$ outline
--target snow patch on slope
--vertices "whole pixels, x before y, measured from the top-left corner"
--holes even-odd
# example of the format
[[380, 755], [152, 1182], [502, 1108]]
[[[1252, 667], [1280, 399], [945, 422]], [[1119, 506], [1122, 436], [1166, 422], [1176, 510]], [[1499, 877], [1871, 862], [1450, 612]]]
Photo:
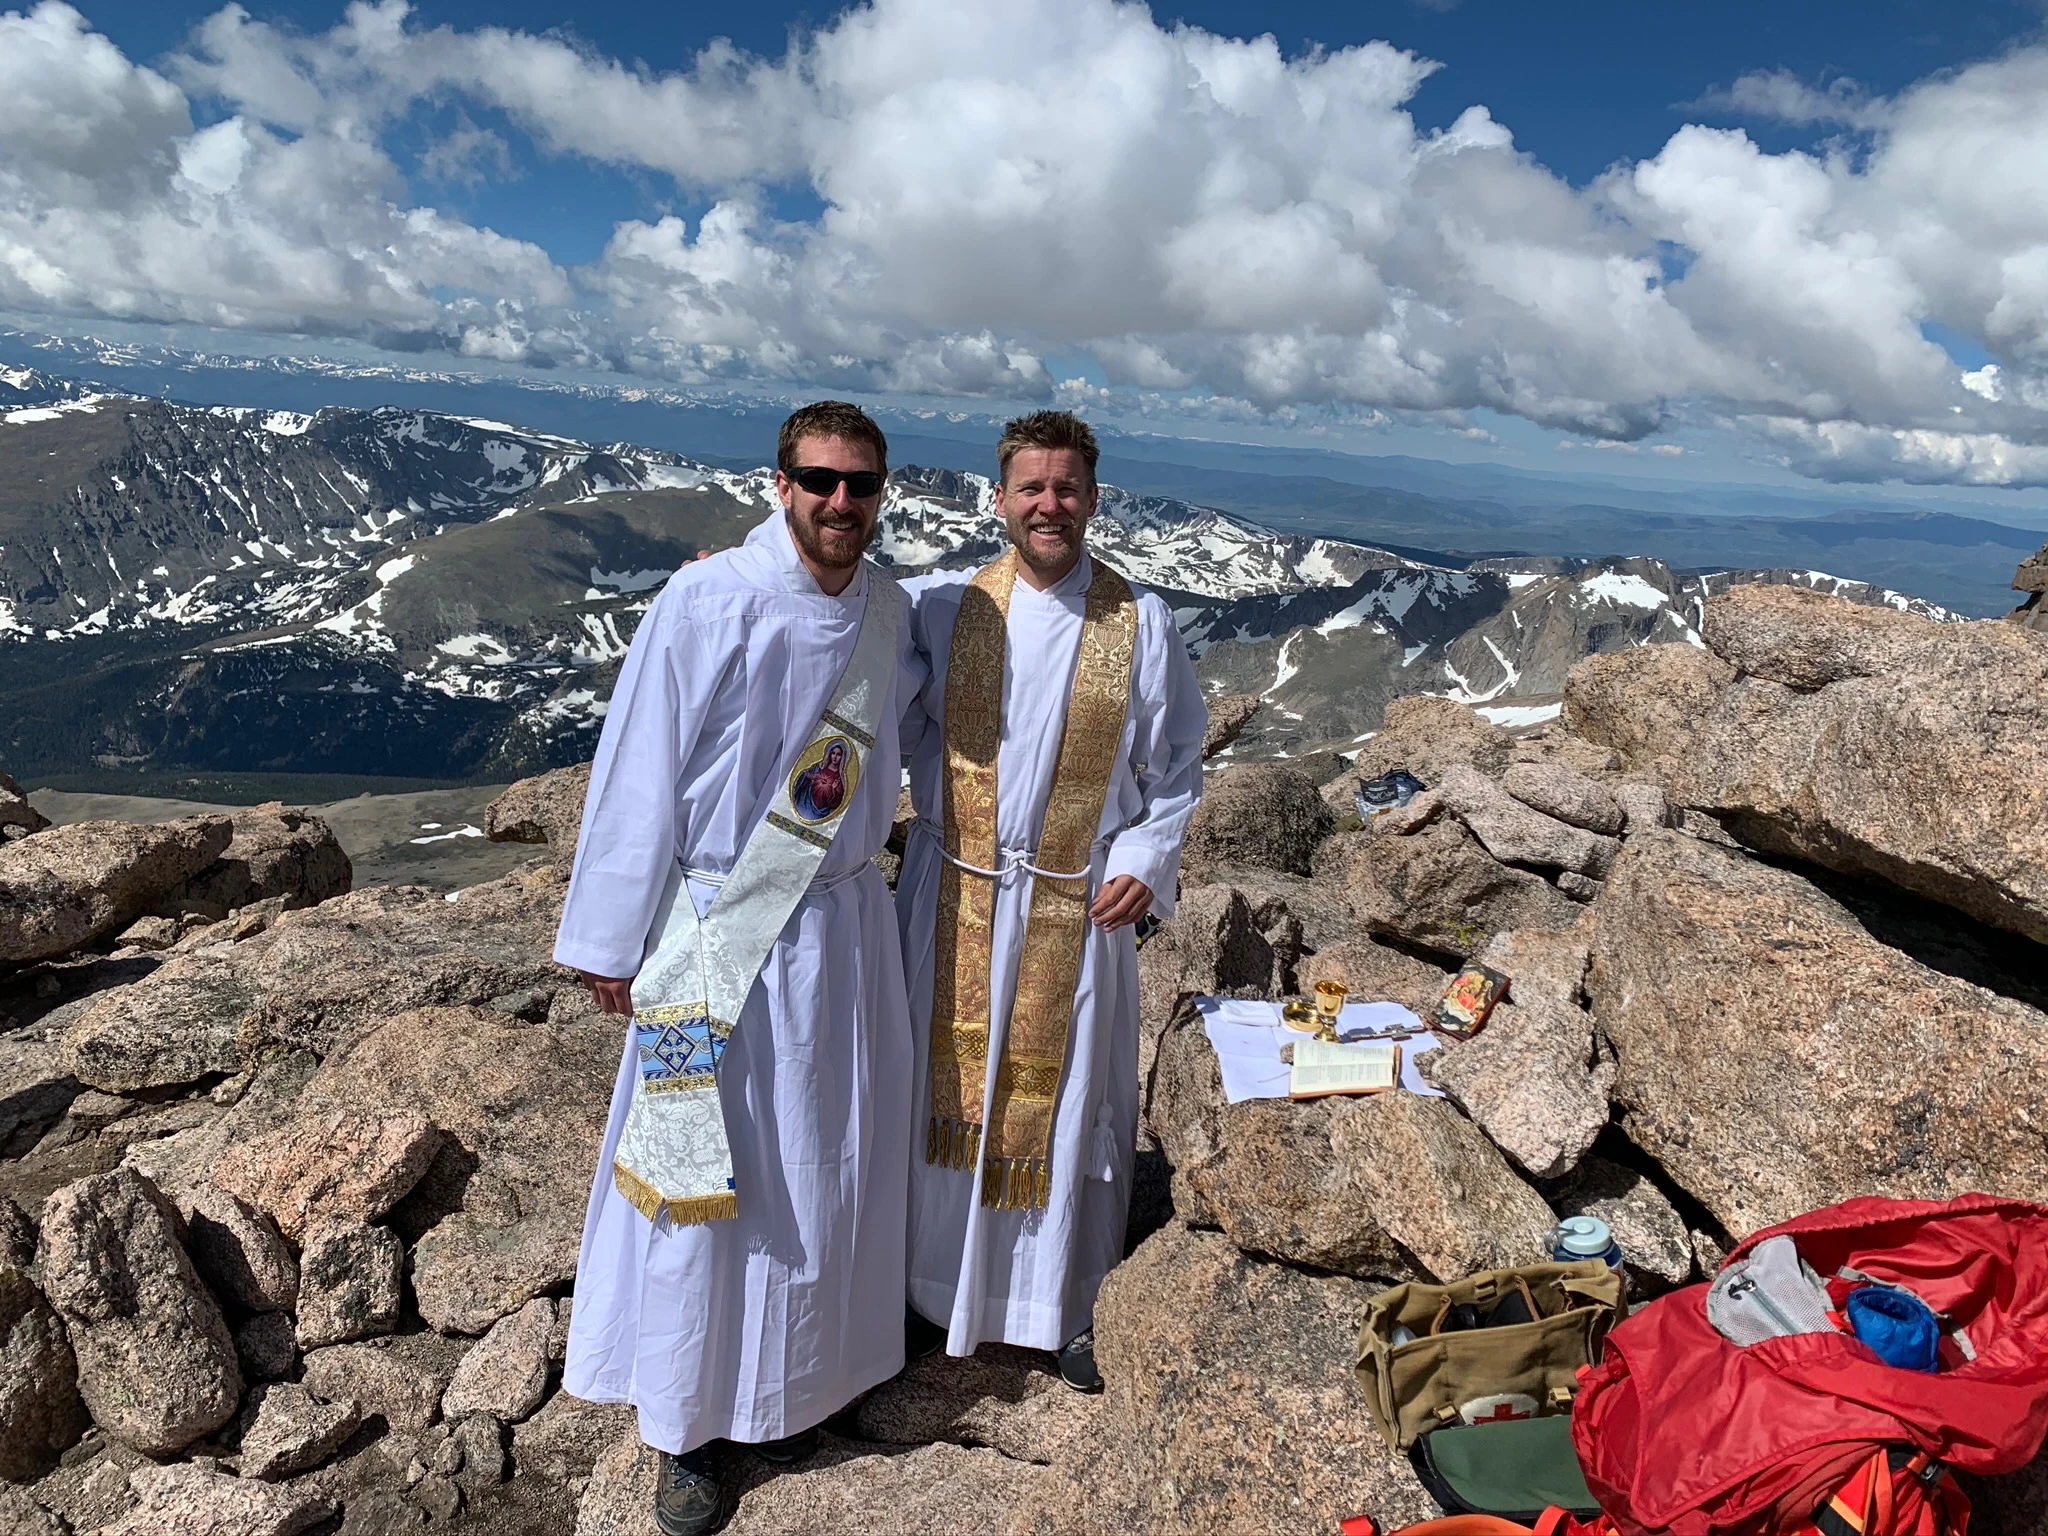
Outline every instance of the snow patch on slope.
[[1557, 719], [1561, 714], [1562, 706], [1560, 702], [1538, 705], [1481, 705], [1474, 711], [1492, 723], [1507, 729], [1513, 729], [1531, 726]]
[[0, 423], [19, 425], [55, 420], [67, 414], [94, 414], [107, 397], [96, 394], [88, 394], [77, 399], [58, 402], [53, 404], [20, 408], [0, 414]]
[[1631, 573], [1601, 572], [1577, 583], [1579, 600], [1585, 602], [1603, 602], [1614, 606], [1629, 607], [1650, 611], [1666, 606], [1670, 600], [1667, 594], [1642, 577]]

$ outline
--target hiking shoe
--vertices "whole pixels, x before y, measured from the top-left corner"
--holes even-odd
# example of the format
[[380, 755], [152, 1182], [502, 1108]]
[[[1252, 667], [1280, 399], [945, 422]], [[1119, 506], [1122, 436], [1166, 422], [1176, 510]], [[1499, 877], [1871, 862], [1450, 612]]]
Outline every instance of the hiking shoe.
[[707, 1536], [721, 1524], [722, 1496], [720, 1485], [711, 1471], [708, 1450], [702, 1447], [680, 1455], [660, 1452], [655, 1497], [655, 1523], [664, 1536]]
[[766, 1462], [778, 1466], [788, 1466], [807, 1460], [817, 1453], [820, 1441], [820, 1430], [814, 1426], [795, 1434], [767, 1442], [752, 1444], [746, 1447]]
[[1071, 1389], [1086, 1393], [1100, 1393], [1105, 1385], [1095, 1363], [1092, 1326], [1079, 1334], [1060, 1349], [1057, 1358], [1061, 1378]]
[[940, 1351], [945, 1345], [948, 1335], [946, 1328], [927, 1319], [913, 1309], [907, 1308], [905, 1320], [905, 1357], [907, 1362], [926, 1358]]

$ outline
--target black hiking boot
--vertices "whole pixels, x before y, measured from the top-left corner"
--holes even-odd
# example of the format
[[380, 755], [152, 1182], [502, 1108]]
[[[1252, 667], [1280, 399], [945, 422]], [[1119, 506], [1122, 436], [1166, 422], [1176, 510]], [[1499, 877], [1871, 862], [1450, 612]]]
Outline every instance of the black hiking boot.
[[655, 1499], [655, 1523], [664, 1536], [707, 1536], [721, 1525], [722, 1490], [711, 1470], [708, 1448], [703, 1447], [678, 1455], [660, 1452]]
[[789, 1466], [808, 1460], [817, 1453], [820, 1441], [820, 1430], [814, 1426], [798, 1433], [775, 1440], [748, 1445], [746, 1448], [765, 1461], [776, 1466]]
[[1060, 1374], [1066, 1385], [1075, 1390], [1090, 1394], [1103, 1392], [1104, 1384], [1095, 1363], [1092, 1326], [1079, 1334], [1060, 1349], [1057, 1356]]
[[924, 1359], [938, 1352], [944, 1347], [948, 1334], [945, 1328], [929, 1320], [913, 1309], [907, 1307], [905, 1321], [905, 1354], [906, 1362]]

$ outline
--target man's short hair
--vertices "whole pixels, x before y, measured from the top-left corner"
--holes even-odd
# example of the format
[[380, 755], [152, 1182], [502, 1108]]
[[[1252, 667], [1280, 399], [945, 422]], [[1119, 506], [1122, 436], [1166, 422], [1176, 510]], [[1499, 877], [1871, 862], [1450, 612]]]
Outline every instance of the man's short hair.
[[803, 406], [789, 416], [780, 429], [778, 444], [777, 468], [787, 475], [800, 467], [797, 456], [801, 441], [807, 437], [825, 437], [866, 444], [873, 449], [877, 470], [887, 474], [887, 440], [880, 427], [865, 411], [848, 401], [824, 400]]
[[1095, 434], [1087, 423], [1069, 411], [1041, 410], [1009, 421], [1005, 426], [997, 448], [999, 480], [1006, 483], [1008, 469], [1015, 454], [1025, 449], [1073, 450], [1081, 454], [1086, 464], [1091, 483], [1095, 481], [1099, 450]]

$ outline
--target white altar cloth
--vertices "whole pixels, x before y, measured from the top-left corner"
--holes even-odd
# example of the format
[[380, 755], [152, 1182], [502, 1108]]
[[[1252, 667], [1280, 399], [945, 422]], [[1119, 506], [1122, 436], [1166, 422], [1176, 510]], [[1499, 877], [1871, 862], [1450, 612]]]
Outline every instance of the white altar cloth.
[[[1284, 1024], [1278, 1002], [1207, 997], [1194, 1000], [1221, 1069], [1226, 1101], [1234, 1104], [1250, 1098], [1286, 1098], [1291, 1067], [1280, 1059], [1280, 1046], [1309, 1036]], [[1352, 1041], [1370, 1039], [1401, 1028], [1422, 1031], [1401, 1042], [1401, 1088], [1420, 1096], [1442, 1097], [1441, 1092], [1427, 1083], [1417, 1071], [1416, 1058], [1441, 1044], [1410, 1009], [1392, 1002], [1346, 1002], [1338, 1018], [1339, 1038]]]

